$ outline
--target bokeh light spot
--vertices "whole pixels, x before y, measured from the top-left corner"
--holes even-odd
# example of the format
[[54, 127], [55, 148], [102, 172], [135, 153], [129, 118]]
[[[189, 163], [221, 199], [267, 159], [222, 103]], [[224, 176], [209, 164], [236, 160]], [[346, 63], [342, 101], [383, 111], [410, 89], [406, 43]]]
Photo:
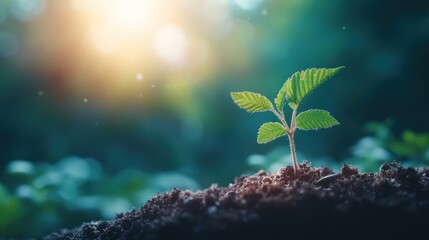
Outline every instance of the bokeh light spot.
[[34, 165], [31, 162], [23, 160], [16, 160], [9, 163], [9, 165], [7, 167], [7, 172], [13, 174], [29, 174], [33, 173], [34, 169]]
[[223, 39], [227, 37], [230, 32], [232, 25], [231, 7], [230, 0], [203, 1], [200, 0], [186, 0], [184, 2], [186, 10], [192, 15], [197, 16], [198, 19], [203, 27], [202, 29], [206, 35], [211, 37], [215, 39]]
[[161, 59], [168, 64], [173, 67], [182, 67], [185, 63], [185, 59], [187, 47], [187, 40], [185, 35], [183, 31], [179, 28], [175, 26], [166, 26], [159, 31], [156, 36], [154, 40], [154, 47], [156, 52]]
[[130, 33], [135, 33], [139, 35], [149, 30], [153, 24], [153, 19], [155, 16], [156, 8], [153, 3], [157, 1], [147, 0], [116, 0], [114, 5], [110, 5], [114, 7], [112, 11], [112, 20], [116, 22], [120, 27], [126, 29]]
[[16, 195], [21, 198], [33, 198], [36, 194], [36, 192], [34, 188], [26, 184], [17, 187], [16, 191]]
[[262, 2], [264, 0], [234, 0], [237, 5], [241, 8], [245, 10], [250, 10], [254, 9], [259, 6]]
[[250, 155], [247, 160], [247, 163], [250, 165], [262, 166], [262, 165], [266, 164], [267, 159], [266, 158], [264, 155], [256, 154], [252, 154], [254, 155]]
[[19, 20], [24, 21], [31, 19], [40, 14], [44, 11], [46, 5], [45, 0], [14, 0], [10, 6], [10, 10], [13, 16]]
[[136, 80], [140, 81], [143, 80], [144, 76], [142, 73], [137, 73], [136, 76]]

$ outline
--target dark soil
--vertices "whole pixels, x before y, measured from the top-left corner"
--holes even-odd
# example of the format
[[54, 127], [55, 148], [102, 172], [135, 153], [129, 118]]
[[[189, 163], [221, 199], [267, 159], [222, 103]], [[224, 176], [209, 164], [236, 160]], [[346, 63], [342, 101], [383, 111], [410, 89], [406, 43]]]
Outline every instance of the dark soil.
[[335, 174], [328, 168], [313, 168], [306, 163], [302, 163], [297, 179], [291, 167], [281, 168], [277, 174], [261, 172], [251, 176], [243, 176], [236, 179], [234, 184], [224, 188], [214, 185], [207, 189], [195, 192], [175, 189], [170, 192], [153, 197], [141, 209], [118, 215], [114, 221], [102, 221], [85, 224], [80, 227], [51, 234], [43, 239], [222, 239], [332, 239], [429, 239], [429, 169], [404, 168], [395, 163], [383, 164], [379, 173], [371, 173], [359, 174], [356, 169], [345, 165], [339, 174]]

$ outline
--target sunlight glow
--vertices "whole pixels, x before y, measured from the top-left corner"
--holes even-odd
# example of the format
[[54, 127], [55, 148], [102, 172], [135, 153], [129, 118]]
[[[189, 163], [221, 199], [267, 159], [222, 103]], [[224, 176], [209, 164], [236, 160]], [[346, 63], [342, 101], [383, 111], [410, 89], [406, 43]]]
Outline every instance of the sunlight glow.
[[90, 38], [96, 49], [102, 53], [116, 54], [120, 51], [132, 51], [130, 48], [130, 42], [140, 41], [145, 37], [149, 37], [151, 32], [153, 32], [161, 16], [159, 12], [160, 8], [159, 1], [145, 0], [71, 0], [72, 6], [77, 10], [85, 14], [86, 19], [83, 23], [87, 26]]
[[115, 0], [112, 4], [108, 5], [107, 12], [108, 16], [112, 22], [111, 23], [112, 25], [116, 25], [117, 27], [122, 29], [130, 34], [135, 34], [139, 35], [144, 33], [150, 31], [154, 24], [157, 10], [156, 1], [148, 0]]
[[105, 26], [101, 26], [92, 28], [90, 32], [90, 37], [96, 49], [103, 53], [112, 53], [116, 52], [119, 48], [121, 44], [121, 35], [114, 34], [111, 32], [115, 31], [109, 26], [107, 25]]
[[156, 36], [154, 40], [154, 44], [155, 50], [159, 57], [167, 63], [174, 67], [182, 67], [184, 63], [184, 59], [186, 54], [187, 44], [187, 40], [184, 33], [181, 29], [175, 26], [166, 26], [159, 31]]
[[[209, 63], [209, 59], [214, 53], [210, 54], [210, 42], [213, 40], [217, 41], [226, 39], [232, 32], [234, 20], [231, 14], [231, 0], [204, 0], [206, 1], [194, 0], [173, 1], [161, 0], [157, 1], [151, 0], [70, 0], [70, 6], [78, 12], [75, 19], [77, 27], [87, 29], [87, 47], [99, 54], [103, 60], [110, 60], [116, 64], [114, 68], [130, 69], [137, 66], [137, 62], [144, 62], [147, 67], [151, 66], [155, 70], [165, 67], [173, 71], [181, 69], [202, 68]], [[199, 19], [199, 24], [203, 27], [197, 27], [191, 20]], [[146, 70], [144, 76], [150, 78], [151, 72]]]
[[166, 0], [67, 0], [71, 12], [71, 33], [75, 34], [76, 38], [70, 51], [77, 52], [78, 65], [85, 65], [94, 74], [88, 78], [85, 72], [76, 72], [71, 78], [70, 87], [79, 92], [90, 81], [106, 91], [97, 91], [91, 97], [91, 103], [97, 104], [95, 99], [104, 98], [112, 107], [120, 107], [119, 103], [121, 99], [126, 99], [131, 95], [141, 99], [150, 99], [154, 93], [165, 91], [174, 92], [186, 91], [186, 87], [178, 88], [177, 82], [182, 82], [183, 86], [188, 86], [202, 79], [211, 79], [219, 64], [219, 55], [221, 54], [215, 46], [222, 46], [226, 49], [235, 51], [239, 45], [240, 53], [236, 62], [240, 66], [245, 66], [246, 62], [240, 59], [248, 59], [242, 42], [247, 43], [253, 39], [255, 34], [250, 22], [240, 20], [233, 16], [234, 0], [180, 0], [176, 1]]

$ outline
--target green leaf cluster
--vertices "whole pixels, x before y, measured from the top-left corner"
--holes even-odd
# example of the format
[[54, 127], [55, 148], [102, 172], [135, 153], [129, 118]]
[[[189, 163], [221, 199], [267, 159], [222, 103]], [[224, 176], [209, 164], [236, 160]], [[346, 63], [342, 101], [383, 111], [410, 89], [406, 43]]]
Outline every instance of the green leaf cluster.
[[[340, 123], [325, 110], [314, 109], [303, 112], [296, 116], [299, 105], [303, 100], [307, 96], [315, 89], [345, 67], [338, 67], [336, 68], [313, 68], [297, 72], [287, 79], [278, 93], [274, 101], [276, 109], [269, 99], [261, 94], [247, 91], [243, 92], [232, 92], [231, 96], [236, 104], [240, 107], [251, 113], [258, 112], [271, 111], [279, 118], [279, 122], [271, 122], [263, 124], [259, 129], [258, 133], [257, 142], [261, 144], [269, 142], [287, 134], [293, 136], [296, 129], [307, 130], [315, 130], [332, 127]], [[285, 117], [283, 108], [286, 102], [293, 111], [289, 127]]]

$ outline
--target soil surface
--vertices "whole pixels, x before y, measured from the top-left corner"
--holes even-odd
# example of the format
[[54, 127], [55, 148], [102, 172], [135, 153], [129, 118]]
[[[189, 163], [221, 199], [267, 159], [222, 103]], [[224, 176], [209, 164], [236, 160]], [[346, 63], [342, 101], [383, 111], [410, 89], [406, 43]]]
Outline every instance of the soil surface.
[[204, 190], [195, 192], [175, 189], [169, 192], [153, 197], [141, 209], [118, 215], [114, 221], [102, 221], [84, 224], [80, 227], [51, 234], [43, 239], [210, 239], [358, 239], [429, 239], [429, 169], [404, 168], [394, 162], [381, 165], [379, 173], [371, 173], [359, 174], [356, 169], [347, 165], [343, 166], [340, 173], [334, 174], [329, 168], [313, 168], [305, 162], [300, 166], [298, 177], [294, 176], [292, 167], [281, 168], [278, 173], [259, 172], [255, 175], [238, 177], [229, 187], [220, 187], [214, 185]]

